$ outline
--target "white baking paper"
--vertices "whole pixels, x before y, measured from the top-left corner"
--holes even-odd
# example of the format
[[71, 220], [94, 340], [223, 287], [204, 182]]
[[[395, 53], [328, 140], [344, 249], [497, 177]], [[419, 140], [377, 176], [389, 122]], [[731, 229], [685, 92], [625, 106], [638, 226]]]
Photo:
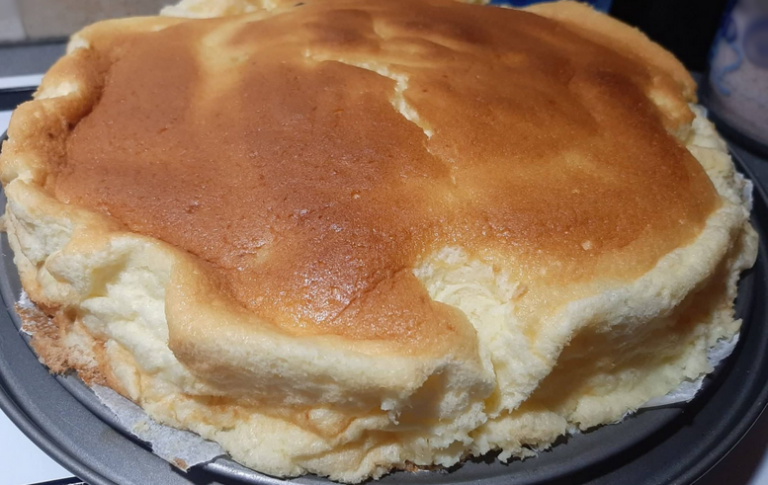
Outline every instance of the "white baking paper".
[[226, 454], [222, 447], [216, 443], [205, 440], [196, 434], [159, 424], [150, 418], [140, 407], [108, 387], [93, 385], [92, 389], [101, 402], [113, 412], [122, 426], [139, 439], [151, 445], [152, 452], [179, 468], [186, 471], [190, 467], [200, 464], [206, 463]]
[[[682, 382], [678, 387], [666, 395], [654, 398], [646, 402], [641, 409], [663, 406], [691, 401], [696, 395], [702, 387], [706, 376], [701, 376], [695, 380]], [[731, 355], [737, 344], [739, 339], [739, 334], [737, 333], [730, 339], [720, 339], [708, 352], [708, 361], [714, 368], [723, 360]]]
[[753, 207], [753, 194], [754, 186], [752, 180], [748, 179], [742, 174], [737, 172], [736, 175], [736, 180], [744, 183], [742, 189], [743, 193], [742, 194], [743, 198], [747, 203], [747, 209], [751, 214]]
[[[42, 313], [29, 298], [25, 291], [22, 288], [21, 294], [17, 303], [18, 307], [27, 310], [32, 310]], [[32, 333], [26, 325], [22, 325], [21, 332], [29, 336], [32, 336]]]
[[32, 309], [37, 310], [36, 306], [29, 298], [26, 292], [22, 289], [19, 299], [17, 303], [21, 308], [28, 309]]

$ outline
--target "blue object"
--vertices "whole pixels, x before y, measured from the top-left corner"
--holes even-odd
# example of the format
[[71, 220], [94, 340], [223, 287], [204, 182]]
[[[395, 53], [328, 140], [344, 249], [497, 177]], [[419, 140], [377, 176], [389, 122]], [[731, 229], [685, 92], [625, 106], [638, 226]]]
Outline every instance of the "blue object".
[[756, 19], [748, 26], [744, 35], [744, 49], [747, 59], [756, 66], [762, 69], [768, 69], [768, 16]]
[[[545, 0], [491, 0], [490, 4], [497, 5], [507, 5], [515, 7], [522, 7], [536, 3], [540, 3]], [[612, 0], [585, 0], [582, 2], [592, 5], [597, 10], [608, 12], [611, 6]]]

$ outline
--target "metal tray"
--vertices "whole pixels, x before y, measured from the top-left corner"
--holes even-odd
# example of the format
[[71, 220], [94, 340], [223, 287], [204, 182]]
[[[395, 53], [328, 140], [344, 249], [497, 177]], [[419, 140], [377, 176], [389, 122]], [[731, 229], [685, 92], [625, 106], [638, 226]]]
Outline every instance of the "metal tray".
[[[618, 424], [599, 428], [591, 432], [563, 439], [551, 450], [533, 459], [502, 464], [491, 456], [471, 461], [448, 471], [411, 473], [397, 472], [384, 477], [380, 484], [432, 484], [441, 483], [487, 485], [513, 483], [517, 485], [542, 484], [595, 485], [622, 484], [653, 485], [663, 483], [688, 484], [702, 476], [734, 447], [760, 415], [768, 399], [768, 317], [765, 306], [768, 255], [765, 244], [768, 237], [768, 197], [749, 166], [757, 162], [735, 155], [738, 166], [755, 182], [755, 204], [752, 220], [760, 235], [760, 252], [755, 267], [741, 278], [736, 312], [744, 321], [740, 342], [735, 352], [707, 381], [705, 388], [692, 403], [642, 411]], [[73, 375], [51, 376], [28, 346], [26, 335], [19, 332], [20, 321], [13, 309], [21, 288], [4, 233], [1, 241], [0, 292], [7, 311], [0, 311], [0, 407], [27, 436], [62, 465], [92, 485], [278, 484], [285, 481], [251, 471], [224, 457], [184, 474], [153, 454], [148, 447], [120, 428], [111, 413], [79, 379]], [[330, 483], [324, 479], [309, 476], [286, 481], [299, 484]], [[4, 195], [0, 195], [0, 204], [5, 205]]]

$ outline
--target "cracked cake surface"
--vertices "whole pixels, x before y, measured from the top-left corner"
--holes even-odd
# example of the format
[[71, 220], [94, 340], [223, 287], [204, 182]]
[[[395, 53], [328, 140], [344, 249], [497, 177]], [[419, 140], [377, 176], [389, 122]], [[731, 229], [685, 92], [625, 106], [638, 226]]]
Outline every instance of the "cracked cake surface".
[[15, 111], [0, 161], [0, 174], [8, 199], [5, 222], [24, 288], [58, 326], [39, 338], [35, 348], [53, 370], [74, 368], [116, 389], [161, 422], [192, 430], [223, 445], [237, 461], [266, 473], [289, 477], [310, 472], [353, 483], [397, 468], [450, 466], [470, 456], [500, 449], [502, 459], [532, 455], [566, 432], [617, 421], [647, 401], [711, 370], [706, 350], [739, 330], [732, 310], [738, 274], [755, 261], [756, 243], [743, 186], [723, 143], [695, 103], [695, 83], [674, 57], [630, 27], [574, 2], [543, 3], [526, 11], [465, 5], [447, 0], [308, 0], [301, 2], [184, 2], [167, 12], [178, 16], [206, 4], [223, 16], [214, 18], [150, 17], [99, 22], [73, 36], [67, 54], [47, 74], [33, 101]]

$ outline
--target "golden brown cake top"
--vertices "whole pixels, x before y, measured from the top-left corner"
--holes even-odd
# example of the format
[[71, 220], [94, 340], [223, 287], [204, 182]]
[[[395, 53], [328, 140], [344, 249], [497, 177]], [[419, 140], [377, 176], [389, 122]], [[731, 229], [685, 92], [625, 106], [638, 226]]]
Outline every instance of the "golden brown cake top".
[[593, 27], [591, 35], [572, 24], [517, 10], [471, 6], [444, 0], [303, 0], [263, 13], [208, 20], [144, 19], [97, 24], [80, 34], [92, 47], [80, 59], [91, 67], [93, 82], [104, 85], [88, 114], [74, 127], [48, 185], [59, 200], [107, 214], [135, 232], [154, 237], [194, 254], [240, 306], [289, 333], [342, 335], [351, 339], [395, 340], [414, 350], [436, 344], [455, 329], [456, 311], [432, 301], [412, 271], [422, 258], [444, 247], [460, 247], [481, 258], [506, 267], [529, 286], [544, 281], [562, 286], [584, 280], [631, 280], [649, 269], [660, 257], [694, 238], [719, 202], [708, 177], [680, 141], [692, 116], [686, 105], [694, 87], [683, 68], [645, 38], [634, 47], [636, 32], [580, 6], [569, 5]]

